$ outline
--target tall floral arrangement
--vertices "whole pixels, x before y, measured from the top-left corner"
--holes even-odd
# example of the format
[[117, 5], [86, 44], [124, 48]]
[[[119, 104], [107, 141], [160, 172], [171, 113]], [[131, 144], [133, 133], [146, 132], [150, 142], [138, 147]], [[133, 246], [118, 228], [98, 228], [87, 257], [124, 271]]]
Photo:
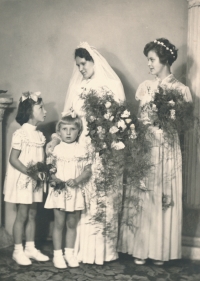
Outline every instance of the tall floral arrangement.
[[96, 220], [102, 221], [105, 215], [104, 210], [106, 207], [106, 195], [111, 192], [115, 193], [119, 192], [121, 196], [115, 203], [115, 208], [121, 211], [122, 196], [123, 188], [116, 179], [118, 179], [124, 175], [124, 183], [128, 184], [130, 188], [135, 190], [134, 194], [130, 199], [137, 210], [139, 202], [137, 191], [138, 189], [142, 188], [142, 181], [150, 167], [149, 155], [150, 145], [146, 138], [146, 134], [148, 126], [142, 123], [130, 110], [128, 106], [124, 101], [120, 103], [114, 100], [112, 92], [107, 87], [103, 87], [96, 90], [91, 89], [88, 92], [81, 95], [84, 100], [84, 105], [83, 107], [86, 114], [86, 118], [88, 129], [88, 136], [90, 136], [95, 153], [98, 153], [100, 159], [100, 167], [98, 173], [95, 177], [95, 183], [97, 190], [98, 203], [99, 211], [96, 215]]

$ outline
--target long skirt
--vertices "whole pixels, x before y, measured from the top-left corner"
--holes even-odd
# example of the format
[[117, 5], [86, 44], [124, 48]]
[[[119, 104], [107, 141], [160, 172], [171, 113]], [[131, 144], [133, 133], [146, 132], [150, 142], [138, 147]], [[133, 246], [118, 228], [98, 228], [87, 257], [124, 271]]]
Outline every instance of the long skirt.
[[[125, 192], [125, 199], [122, 217], [122, 222], [120, 228], [120, 235], [118, 245], [119, 252], [127, 253], [137, 258], [143, 259], [150, 258], [156, 260], [168, 261], [168, 260], [181, 258], [181, 239], [182, 217], [182, 159], [178, 135], [175, 136], [173, 141], [169, 141], [164, 136], [163, 131], [153, 127], [151, 130], [151, 141], [152, 145], [151, 152], [151, 159], [152, 167], [144, 181], [146, 186], [147, 191], [139, 190], [134, 190], [134, 187], [127, 188]], [[138, 193], [140, 208], [136, 211], [131, 203], [128, 199], [136, 192]]]

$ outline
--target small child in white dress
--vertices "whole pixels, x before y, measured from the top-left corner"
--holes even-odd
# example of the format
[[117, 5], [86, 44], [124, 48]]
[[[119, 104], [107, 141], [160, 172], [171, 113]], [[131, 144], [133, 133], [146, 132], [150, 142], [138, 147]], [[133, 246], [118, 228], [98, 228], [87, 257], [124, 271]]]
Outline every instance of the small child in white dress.
[[[86, 148], [82, 147], [78, 142], [82, 129], [82, 121], [74, 112], [70, 111], [70, 112], [62, 114], [62, 118], [58, 123], [55, 130], [61, 139], [61, 142], [54, 149], [50, 158], [50, 163], [54, 163], [57, 170], [55, 174], [51, 176], [50, 186], [48, 196], [45, 204], [45, 208], [54, 209], [54, 220], [53, 235], [52, 233], [54, 252], [53, 263], [56, 268], [66, 268], [67, 264], [71, 267], [78, 267], [79, 265], [78, 261], [74, 253], [74, 247], [76, 236], [76, 230], [78, 222], [80, 218], [80, 211], [85, 208], [84, 197], [83, 193], [84, 183], [88, 180], [91, 175], [91, 161]], [[66, 223], [65, 246], [65, 250], [64, 257], [62, 250], [63, 230]]]
[[[48, 261], [49, 257], [44, 255], [38, 250], [35, 247], [34, 238], [35, 240], [35, 219], [37, 207], [37, 202], [43, 202], [43, 183], [38, 181], [39, 172], [36, 171], [35, 175], [32, 174], [32, 178], [28, 173], [28, 165], [33, 165], [39, 162], [44, 162], [44, 152], [45, 138], [41, 131], [37, 131], [37, 125], [45, 120], [46, 114], [42, 99], [40, 96], [40, 92], [26, 92], [21, 96], [16, 119], [16, 120], [21, 126], [21, 128], [15, 131], [12, 138], [11, 148], [5, 181], [4, 190], [4, 201], [16, 204], [17, 210], [16, 218], [13, 226], [14, 250], [12, 258], [20, 265], [31, 265], [31, 258], [40, 261]], [[24, 228], [25, 226], [25, 239], [26, 237], [25, 251], [23, 251], [22, 240], [23, 238]]]

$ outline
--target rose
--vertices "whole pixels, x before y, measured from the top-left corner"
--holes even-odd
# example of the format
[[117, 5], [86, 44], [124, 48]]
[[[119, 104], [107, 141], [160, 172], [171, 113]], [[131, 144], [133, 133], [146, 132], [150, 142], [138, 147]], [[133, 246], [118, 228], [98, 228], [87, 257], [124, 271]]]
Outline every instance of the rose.
[[122, 118], [128, 118], [130, 116], [130, 112], [127, 110], [125, 110], [121, 115]]
[[107, 109], [110, 108], [111, 104], [110, 102], [106, 102], [105, 106]]
[[117, 142], [113, 141], [111, 145], [111, 148], [115, 148], [113, 149], [118, 150], [124, 149], [125, 146], [123, 142], [119, 141], [121, 142]]
[[132, 139], [136, 139], [137, 137], [137, 135], [135, 131], [132, 131], [132, 132], [129, 138]]
[[90, 116], [90, 120], [93, 121], [96, 119], [94, 116]]
[[171, 100], [167, 103], [173, 107], [175, 104], [176, 103], [172, 100]]
[[109, 131], [111, 134], [114, 134], [120, 130], [115, 126], [112, 126]]
[[131, 124], [130, 127], [131, 130], [135, 130], [135, 125], [133, 124]]
[[118, 121], [117, 126], [117, 127], [122, 129], [123, 132], [127, 127], [124, 121], [124, 119], [123, 121], [122, 119]]
[[104, 129], [100, 126], [97, 127], [97, 131], [98, 133], [102, 132], [102, 129]]
[[106, 142], [105, 144], [104, 142], [102, 147], [103, 149], [107, 148]]
[[132, 120], [130, 119], [125, 119], [125, 121], [128, 125]]
[[115, 116], [112, 116], [108, 119], [111, 121], [113, 121], [114, 117]]
[[105, 115], [104, 113], [104, 118], [108, 120], [110, 117], [110, 113], [106, 113]]

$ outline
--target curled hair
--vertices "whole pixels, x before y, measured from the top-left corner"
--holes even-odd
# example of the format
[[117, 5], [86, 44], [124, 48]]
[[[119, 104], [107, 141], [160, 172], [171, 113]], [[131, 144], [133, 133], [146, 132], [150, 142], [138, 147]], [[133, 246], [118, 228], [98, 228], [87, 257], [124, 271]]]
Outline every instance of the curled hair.
[[17, 113], [15, 120], [21, 125], [28, 122], [31, 117], [32, 119], [33, 113], [33, 106], [42, 102], [42, 98], [38, 98], [38, 101], [36, 102], [30, 98], [28, 98], [23, 101], [22, 102], [22, 98], [20, 98], [20, 100]]
[[178, 49], [176, 49], [175, 45], [171, 44], [169, 40], [164, 38], [159, 38], [145, 45], [143, 53], [147, 57], [149, 52], [153, 50], [154, 51], [155, 51], [160, 60], [161, 63], [163, 64], [167, 64], [167, 63], [171, 66], [176, 59], [177, 59], [178, 53]]
[[92, 57], [88, 51], [84, 48], [79, 48], [75, 49], [75, 58], [78, 57], [83, 58], [87, 61], [91, 61], [94, 62], [94, 61]]
[[[79, 136], [81, 135], [83, 128], [82, 121], [79, 116], [77, 116], [74, 118], [70, 115], [66, 116], [65, 116], [61, 118], [58, 122], [56, 126], [56, 133], [59, 133], [60, 129], [62, 124], [66, 125], [67, 124], [73, 124], [77, 126], [79, 130]], [[77, 140], [78, 142], [78, 139]]]

